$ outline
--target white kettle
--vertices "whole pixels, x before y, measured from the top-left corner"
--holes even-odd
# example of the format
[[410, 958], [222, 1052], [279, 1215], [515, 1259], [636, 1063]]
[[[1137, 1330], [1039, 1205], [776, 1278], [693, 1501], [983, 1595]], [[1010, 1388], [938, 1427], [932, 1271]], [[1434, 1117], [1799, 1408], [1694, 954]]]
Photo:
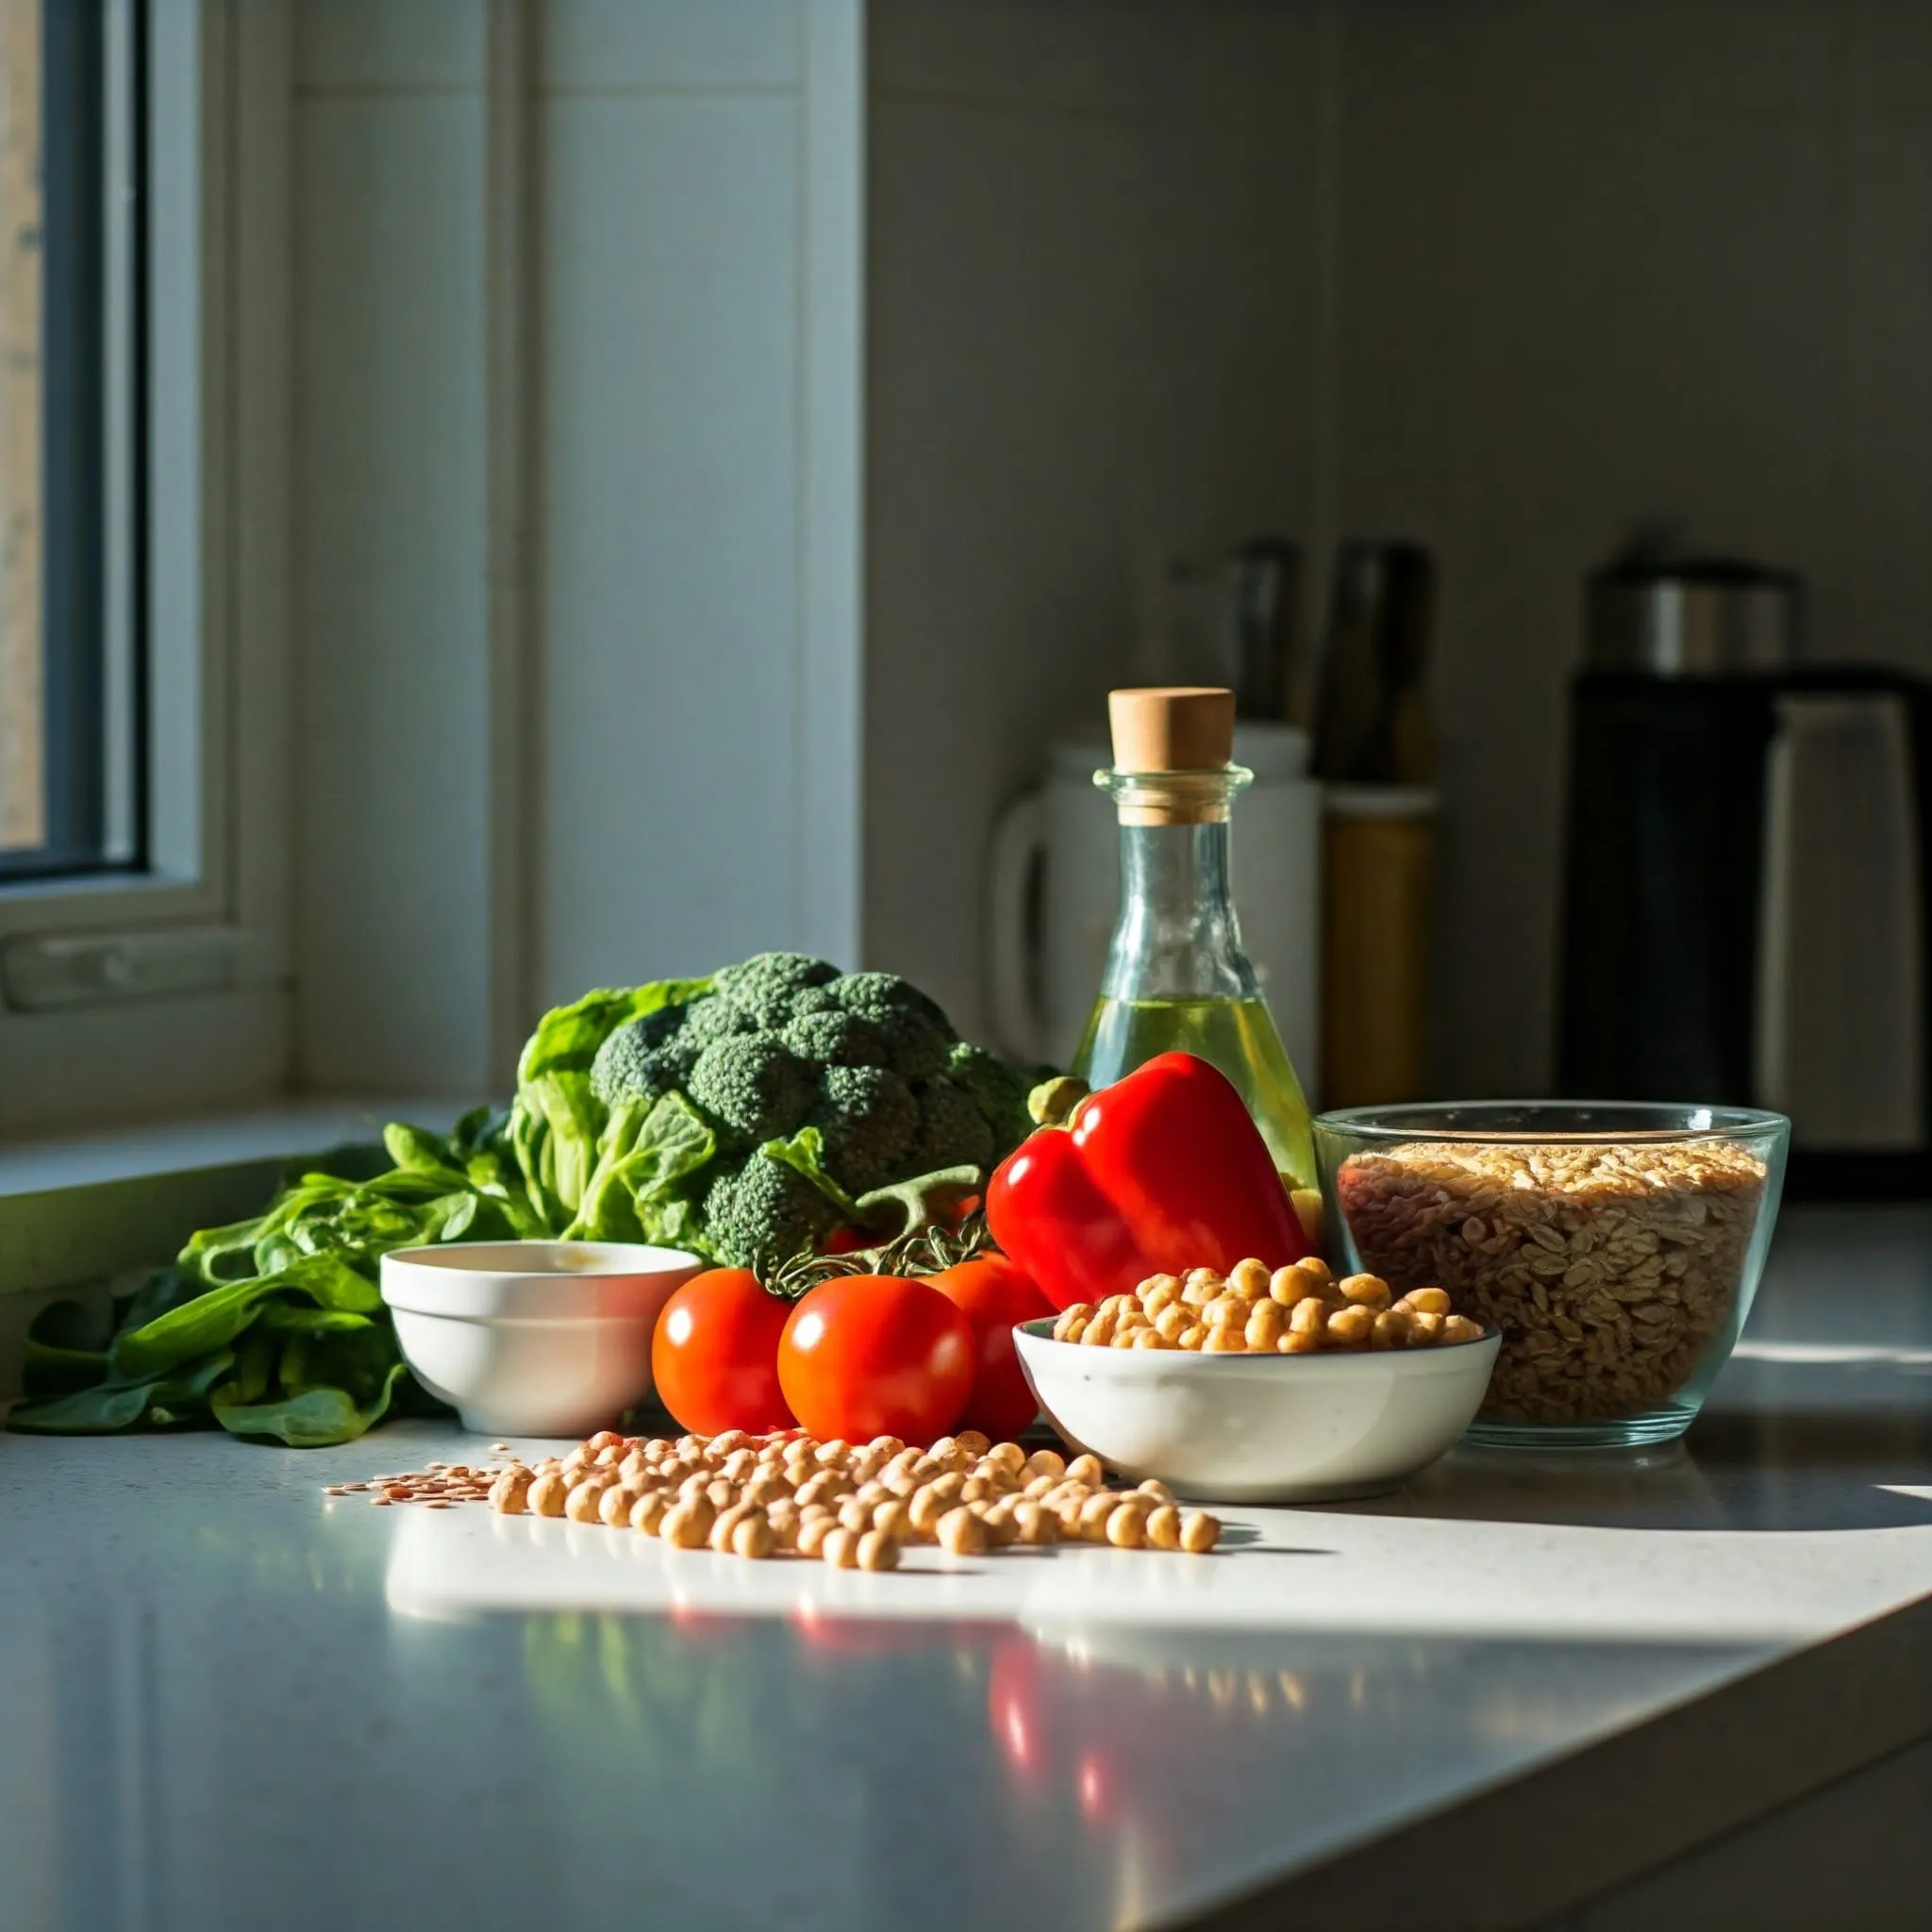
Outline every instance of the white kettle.
[[[1072, 1060], [1097, 993], [1118, 908], [1119, 868], [1115, 809], [1091, 778], [1109, 759], [1102, 741], [1063, 741], [1053, 746], [1044, 785], [1009, 805], [996, 825], [989, 875], [989, 979], [993, 1024], [1002, 1050], [1016, 1058], [1065, 1066]], [[1307, 776], [1307, 733], [1287, 724], [1241, 724], [1235, 729], [1234, 758], [1255, 774], [1255, 783], [1234, 802], [1230, 842], [1233, 893], [1245, 946], [1305, 1091], [1318, 1089], [1322, 788]]]

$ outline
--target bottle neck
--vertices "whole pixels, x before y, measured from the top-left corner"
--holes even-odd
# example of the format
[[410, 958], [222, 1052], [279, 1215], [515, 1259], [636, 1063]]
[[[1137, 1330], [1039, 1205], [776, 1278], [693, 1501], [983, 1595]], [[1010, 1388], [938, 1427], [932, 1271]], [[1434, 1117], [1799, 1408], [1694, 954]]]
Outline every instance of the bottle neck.
[[1258, 983], [1243, 948], [1231, 895], [1228, 821], [1224, 815], [1212, 821], [1177, 824], [1121, 824], [1120, 838], [1122, 897], [1101, 990], [1106, 997], [1121, 1000], [1182, 999], [1252, 999], [1259, 996]]

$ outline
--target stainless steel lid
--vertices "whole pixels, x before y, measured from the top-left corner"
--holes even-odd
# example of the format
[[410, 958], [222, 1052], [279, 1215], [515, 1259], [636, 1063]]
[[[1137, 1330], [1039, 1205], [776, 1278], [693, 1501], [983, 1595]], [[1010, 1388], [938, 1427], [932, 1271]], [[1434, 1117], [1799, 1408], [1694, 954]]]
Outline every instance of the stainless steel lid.
[[1710, 676], [1778, 671], [1790, 665], [1799, 654], [1804, 584], [1798, 575], [1735, 561], [1701, 560], [1674, 563], [1624, 562], [1592, 575], [1588, 584], [1587, 660], [1590, 669], [1663, 676]]

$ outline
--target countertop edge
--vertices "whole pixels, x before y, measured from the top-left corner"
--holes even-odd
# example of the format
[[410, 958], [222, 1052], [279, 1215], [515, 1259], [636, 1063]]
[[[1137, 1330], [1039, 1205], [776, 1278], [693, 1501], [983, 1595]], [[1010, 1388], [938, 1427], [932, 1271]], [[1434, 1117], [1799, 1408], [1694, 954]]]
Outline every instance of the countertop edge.
[[1932, 1735], [1932, 1597], [1925, 1597], [1826, 1641], [1757, 1667], [1732, 1682], [1369, 1840], [1323, 1863], [1165, 1922], [1221, 1932], [1258, 1932], [1292, 1921], [1300, 1932], [1357, 1932], [1364, 1924], [1419, 1924], [1491, 1928], [1530, 1928], [1823, 1790]]

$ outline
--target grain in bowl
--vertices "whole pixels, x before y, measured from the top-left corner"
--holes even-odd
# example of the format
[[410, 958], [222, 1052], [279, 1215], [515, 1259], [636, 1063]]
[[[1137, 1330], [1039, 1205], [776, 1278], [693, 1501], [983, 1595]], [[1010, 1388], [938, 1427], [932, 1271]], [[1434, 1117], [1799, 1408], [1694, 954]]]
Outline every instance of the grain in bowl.
[[[1399, 1290], [1410, 1283], [1441, 1284], [1472, 1317], [1501, 1331], [1503, 1345], [1476, 1434], [1555, 1433], [1590, 1441], [1659, 1441], [1683, 1431], [1734, 1341], [1754, 1291], [1781, 1174], [1785, 1128], [1781, 1117], [1704, 1109], [1493, 1107], [1369, 1109], [1324, 1117], [1324, 1161], [1338, 1221], [1353, 1256]], [[1474, 1115], [1460, 1130], [1428, 1134], [1427, 1124]]]

